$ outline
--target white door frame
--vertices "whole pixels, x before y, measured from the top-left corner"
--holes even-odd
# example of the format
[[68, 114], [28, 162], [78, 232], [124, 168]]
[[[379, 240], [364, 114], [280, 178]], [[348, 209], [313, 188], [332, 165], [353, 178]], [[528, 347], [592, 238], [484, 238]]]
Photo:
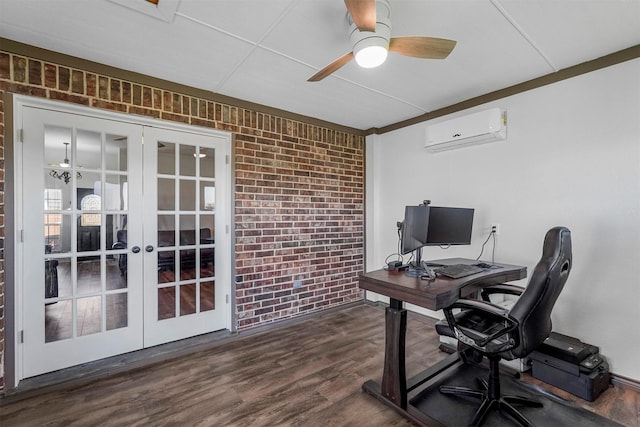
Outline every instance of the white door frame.
[[22, 170], [21, 163], [23, 156], [22, 137], [23, 107], [30, 107], [117, 121], [132, 124], [220, 138], [227, 140], [226, 149], [227, 167], [225, 171], [225, 192], [227, 196], [223, 209], [216, 210], [216, 216], [222, 216], [227, 232], [222, 236], [216, 236], [216, 248], [228, 248], [224, 252], [228, 268], [220, 268], [216, 273], [216, 282], [224, 286], [224, 293], [228, 296], [224, 301], [226, 330], [234, 330], [233, 323], [234, 308], [231, 302], [235, 273], [233, 242], [233, 187], [231, 161], [232, 133], [207, 128], [164, 121], [156, 119], [103, 110], [77, 105], [20, 95], [13, 95], [13, 119], [11, 124], [4, 124], [13, 131], [13, 147], [5, 152], [12, 153], [11, 163], [13, 167], [13, 199], [8, 204], [14, 207], [5, 213], [14, 216], [7, 223], [14, 225], [12, 230], [7, 229], [7, 234], [13, 234], [5, 241], [13, 246], [9, 249], [12, 255], [5, 267], [13, 269], [13, 275], [5, 275], [5, 288], [12, 288], [10, 292], [5, 292], [5, 296], [12, 296], [12, 301], [5, 300], [5, 308], [10, 305], [12, 310], [4, 310], [7, 314], [12, 313], [13, 331], [6, 331], [6, 339], [12, 338], [13, 354], [5, 358], [5, 383], [8, 389], [15, 388], [23, 377], [23, 347], [21, 343], [21, 332], [24, 328], [24, 322], [21, 316], [23, 304], [23, 273], [20, 267], [25, 257], [22, 240], [24, 195], [22, 191]]

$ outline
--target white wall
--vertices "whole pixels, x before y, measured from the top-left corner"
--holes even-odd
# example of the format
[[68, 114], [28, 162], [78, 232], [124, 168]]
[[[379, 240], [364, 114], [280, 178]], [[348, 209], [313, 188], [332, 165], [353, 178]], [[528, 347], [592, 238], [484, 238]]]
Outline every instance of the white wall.
[[[396, 221], [402, 219], [405, 205], [431, 199], [433, 205], [476, 208], [472, 245], [447, 249], [425, 248], [423, 260], [456, 256], [476, 258], [493, 222], [501, 224], [495, 254], [496, 261], [524, 265], [531, 271], [539, 259], [544, 235], [551, 226], [564, 225], [572, 231], [574, 264], [570, 277], [556, 305], [552, 316], [555, 331], [573, 336], [600, 347], [615, 374], [640, 381], [640, 272], [640, 59], [631, 61], [510, 97], [446, 117], [434, 119], [432, 123], [496, 106], [508, 111], [508, 141], [431, 154], [424, 149], [426, 122], [367, 139], [367, 270], [382, 268], [386, 255], [397, 251]], [[490, 244], [484, 254], [483, 259], [490, 259]]]

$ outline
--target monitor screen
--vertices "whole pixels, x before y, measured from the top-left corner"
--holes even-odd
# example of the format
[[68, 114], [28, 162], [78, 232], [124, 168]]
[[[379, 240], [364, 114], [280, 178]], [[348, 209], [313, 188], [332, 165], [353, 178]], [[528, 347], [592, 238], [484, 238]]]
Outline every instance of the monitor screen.
[[428, 226], [428, 231], [425, 245], [429, 246], [448, 245], [467, 245], [471, 243], [471, 239], [474, 209], [468, 208], [436, 207], [431, 205], [430, 210]]
[[417, 206], [406, 206], [404, 219], [402, 227], [401, 240], [401, 253], [406, 254], [411, 252], [424, 246], [427, 241], [427, 237], [429, 221], [429, 206], [425, 205], [421, 205]]

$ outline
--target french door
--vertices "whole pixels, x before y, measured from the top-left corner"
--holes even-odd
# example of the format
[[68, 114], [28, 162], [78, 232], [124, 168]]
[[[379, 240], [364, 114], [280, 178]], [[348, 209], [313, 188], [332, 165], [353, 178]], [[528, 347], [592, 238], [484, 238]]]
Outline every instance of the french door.
[[15, 320], [20, 327], [22, 364], [19, 379], [203, 333], [228, 328], [230, 316], [226, 300], [231, 284], [229, 264], [230, 238], [228, 231], [229, 166], [228, 162], [229, 136], [194, 132], [185, 127], [177, 130], [131, 123], [112, 116], [105, 118], [22, 105], [20, 116], [23, 141], [17, 160], [17, 181], [20, 185], [17, 216], [21, 234], [17, 252], [17, 287], [21, 317]]
[[229, 291], [229, 286], [216, 279], [216, 255], [224, 245], [216, 246], [218, 236], [227, 236], [226, 221], [217, 220], [216, 207], [226, 197], [224, 184], [220, 187], [216, 172], [227, 169], [224, 141], [212, 141], [211, 137], [195, 134], [148, 127], [144, 132], [144, 153], [145, 163], [151, 163], [144, 170], [145, 191], [143, 197], [144, 205], [148, 207], [144, 212], [144, 272], [145, 282], [144, 305], [144, 342], [146, 347], [186, 337], [185, 330], [191, 336], [223, 328], [226, 319], [225, 298]]

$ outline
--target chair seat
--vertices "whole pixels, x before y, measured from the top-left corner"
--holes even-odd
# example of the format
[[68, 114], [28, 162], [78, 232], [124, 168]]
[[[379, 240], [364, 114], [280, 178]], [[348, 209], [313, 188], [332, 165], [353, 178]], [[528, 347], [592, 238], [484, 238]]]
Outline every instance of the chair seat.
[[[459, 328], [464, 331], [470, 336], [478, 338], [484, 338], [501, 329], [503, 325], [498, 319], [485, 316], [473, 310], [463, 310], [455, 315], [456, 322]], [[445, 318], [436, 323], [436, 331], [441, 335], [456, 338], [455, 334]], [[503, 348], [509, 339], [508, 335], [493, 340], [490, 345], [494, 348]]]

